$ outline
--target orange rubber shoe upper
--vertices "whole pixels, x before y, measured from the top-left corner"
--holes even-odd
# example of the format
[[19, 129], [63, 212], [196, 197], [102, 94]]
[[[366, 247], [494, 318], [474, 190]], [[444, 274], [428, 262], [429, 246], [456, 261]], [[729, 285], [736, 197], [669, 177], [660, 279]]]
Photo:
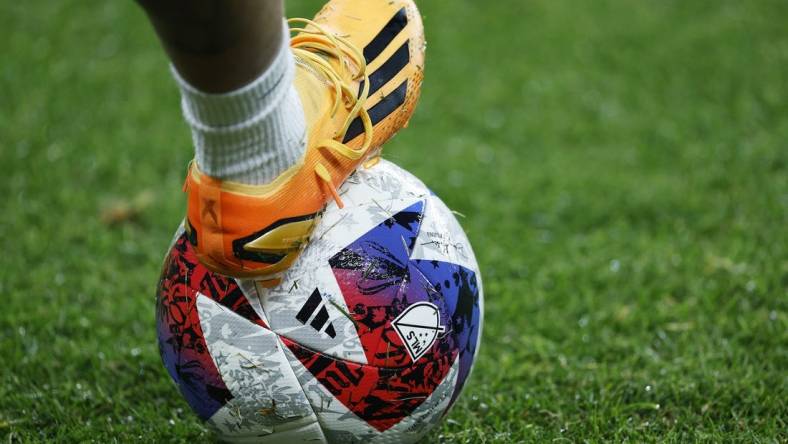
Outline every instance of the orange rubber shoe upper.
[[406, 124], [414, 110], [423, 77], [425, 39], [420, 16], [412, 0], [330, 0], [313, 20], [291, 19], [291, 46], [296, 62], [295, 87], [302, 101], [308, 128], [307, 145], [303, 159], [269, 184], [249, 185], [216, 179], [201, 173], [197, 165], [192, 163], [184, 187], [188, 194], [186, 230], [200, 261], [215, 272], [236, 277], [251, 277], [276, 282], [276, 276], [291, 265], [307, 242], [327, 202], [333, 198], [341, 208], [342, 202], [336, 190], [361, 163], [377, 154], [381, 146]]

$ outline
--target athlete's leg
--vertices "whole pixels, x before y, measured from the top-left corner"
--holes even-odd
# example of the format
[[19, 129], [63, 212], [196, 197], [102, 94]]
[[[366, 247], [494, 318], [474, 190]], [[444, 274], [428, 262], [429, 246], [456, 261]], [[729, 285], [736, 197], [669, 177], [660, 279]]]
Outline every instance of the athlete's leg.
[[267, 183], [298, 161], [304, 153], [306, 128], [302, 106], [297, 92], [293, 86], [294, 62], [289, 46], [289, 34], [284, 22], [282, 0], [137, 0], [147, 12], [173, 64], [173, 74], [181, 90], [183, 114], [191, 129], [195, 150], [195, 159], [200, 170], [214, 178], [253, 184]]
[[147, 13], [178, 73], [194, 87], [208, 93], [220, 93], [234, 90], [249, 83], [262, 73], [273, 60], [281, 44], [283, 9], [282, 0], [137, 0]]

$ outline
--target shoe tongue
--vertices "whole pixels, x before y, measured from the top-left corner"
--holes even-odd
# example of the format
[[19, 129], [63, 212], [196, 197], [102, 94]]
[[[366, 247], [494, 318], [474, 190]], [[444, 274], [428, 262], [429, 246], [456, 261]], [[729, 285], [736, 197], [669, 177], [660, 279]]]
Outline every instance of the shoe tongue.
[[309, 66], [302, 63], [297, 63], [295, 72], [294, 85], [299, 94], [302, 104], [306, 121], [308, 126], [312, 127], [314, 123], [329, 113], [333, 104], [333, 97], [330, 91], [330, 86], [326, 84], [326, 80], [313, 71]]

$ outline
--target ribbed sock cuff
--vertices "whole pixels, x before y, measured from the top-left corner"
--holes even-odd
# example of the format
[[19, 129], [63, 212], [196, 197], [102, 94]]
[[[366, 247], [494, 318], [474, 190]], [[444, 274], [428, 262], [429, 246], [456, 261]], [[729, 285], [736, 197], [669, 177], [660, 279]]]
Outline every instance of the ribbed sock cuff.
[[192, 132], [197, 164], [204, 173], [216, 178], [252, 184], [258, 184], [270, 182], [285, 170], [300, 160], [305, 147], [306, 125], [300, 98], [293, 85], [295, 66], [289, 44], [289, 32], [284, 25], [282, 44], [279, 51], [269, 67], [257, 78], [245, 86], [227, 93], [213, 94], [202, 92], [185, 81], [173, 67], [172, 72], [181, 90], [183, 115]]

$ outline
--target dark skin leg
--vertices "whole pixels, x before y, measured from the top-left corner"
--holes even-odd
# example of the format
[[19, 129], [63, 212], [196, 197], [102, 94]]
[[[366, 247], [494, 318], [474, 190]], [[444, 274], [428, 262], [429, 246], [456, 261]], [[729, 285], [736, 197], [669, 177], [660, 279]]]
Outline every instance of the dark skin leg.
[[231, 91], [247, 84], [256, 78], [269, 66], [277, 52], [282, 39], [283, 0], [136, 0], [146, 12], [172, 62], [180, 75], [194, 87], [207, 93], [219, 93]]

